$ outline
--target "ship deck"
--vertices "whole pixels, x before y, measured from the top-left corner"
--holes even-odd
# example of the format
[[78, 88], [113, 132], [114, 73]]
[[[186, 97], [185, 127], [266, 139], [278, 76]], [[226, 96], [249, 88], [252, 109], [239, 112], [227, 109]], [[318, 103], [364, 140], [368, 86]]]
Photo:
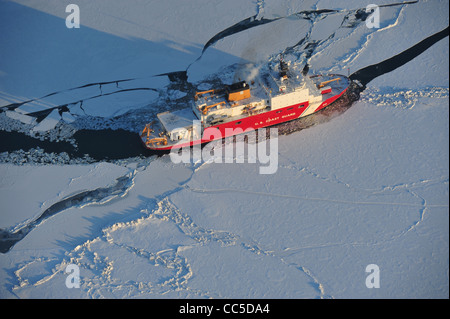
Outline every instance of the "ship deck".
[[318, 85], [322, 82], [325, 82], [334, 79], [339, 78], [339, 80], [331, 82], [325, 85], [325, 86], [329, 86], [331, 88], [331, 92], [323, 94], [323, 99], [324, 101], [338, 94], [348, 87], [350, 83], [350, 81], [346, 76], [335, 74], [330, 74], [328, 75], [317, 75], [310, 77], [314, 84]]
[[178, 129], [187, 128], [191, 127], [193, 125], [194, 121], [198, 119], [193, 112], [191, 108], [186, 108], [171, 112], [167, 111], [168, 112], [159, 113], [157, 116], [163, 126], [167, 132], [173, 131]]

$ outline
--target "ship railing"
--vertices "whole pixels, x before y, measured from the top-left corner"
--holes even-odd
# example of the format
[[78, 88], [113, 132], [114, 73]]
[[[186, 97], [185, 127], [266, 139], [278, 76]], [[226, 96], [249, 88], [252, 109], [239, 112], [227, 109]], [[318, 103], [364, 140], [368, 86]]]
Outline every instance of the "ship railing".
[[157, 137], [150, 139], [148, 137], [145, 143], [148, 146], [152, 145], [153, 146], [166, 145], [168, 144], [167, 137], [165, 136], [161, 137], [155, 138]]

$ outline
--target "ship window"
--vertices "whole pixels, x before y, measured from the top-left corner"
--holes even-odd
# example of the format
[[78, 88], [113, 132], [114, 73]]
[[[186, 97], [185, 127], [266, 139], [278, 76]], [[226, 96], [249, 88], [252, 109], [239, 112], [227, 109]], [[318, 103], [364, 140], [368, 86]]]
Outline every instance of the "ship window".
[[235, 125], [241, 124], [241, 121], [237, 122], [236, 121]]
[[282, 112], [282, 110], [280, 110], [276, 112], [277, 114]]
[[293, 109], [293, 107], [291, 107], [287, 109], [288, 111]]

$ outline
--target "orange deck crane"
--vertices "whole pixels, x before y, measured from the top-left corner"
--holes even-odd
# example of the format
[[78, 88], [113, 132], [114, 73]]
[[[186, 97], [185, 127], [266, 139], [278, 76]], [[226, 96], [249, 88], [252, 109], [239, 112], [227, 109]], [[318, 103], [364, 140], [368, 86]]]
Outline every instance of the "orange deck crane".
[[319, 84], [319, 88], [321, 88], [325, 86], [327, 84], [334, 81], [338, 81], [341, 79], [339, 78], [334, 78], [336, 79], [332, 79], [327, 81], [322, 82]]

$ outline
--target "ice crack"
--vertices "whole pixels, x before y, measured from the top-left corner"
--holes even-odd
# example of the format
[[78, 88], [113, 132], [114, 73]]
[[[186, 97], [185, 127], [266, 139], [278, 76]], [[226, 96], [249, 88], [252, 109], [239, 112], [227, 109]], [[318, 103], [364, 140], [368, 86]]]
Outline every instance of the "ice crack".
[[0, 229], [0, 253], [6, 253], [18, 242], [24, 238], [29, 233], [49, 218], [72, 207], [83, 207], [94, 204], [104, 204], [116, 198], [124, 197], [134, 185], [134, 180], [137, 170], [134, 170], [126, 175], [118, 178], [113, 186], [99, 188], [92, 190], [84, 191], [74, 195], [65, 198], [46, 209], [40, 216], [17, 229]]

